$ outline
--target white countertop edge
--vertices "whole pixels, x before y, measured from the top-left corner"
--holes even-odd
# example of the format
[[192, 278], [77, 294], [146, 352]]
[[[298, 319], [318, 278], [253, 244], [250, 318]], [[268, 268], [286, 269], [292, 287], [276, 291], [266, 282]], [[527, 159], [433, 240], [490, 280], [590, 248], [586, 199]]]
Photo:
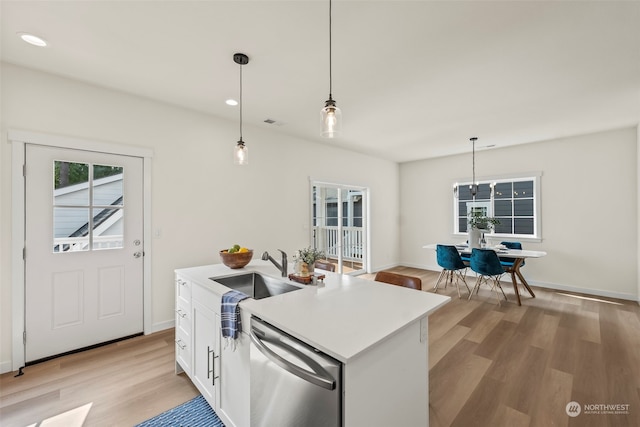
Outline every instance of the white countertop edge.
[[[450, 297], [428, 292], [399, 287], [341, 274], [325, 272], [324, 286], [304, 285], [280, 276], [279, 271], [268, 261], [254, 260], [243, 269], [230, 269], [222, 264], [217, 264], [180, 269], [175, 272], [221, 296], [230, 289], [208, 278], [256, 272], [282, 280], [301, 288], [300, 290], [259, 300], [249, 299], [240, 302], [240, 310], [254, 315], [344, 363], [348, 362], [398, 331], [430, 314], [450, 301]], [[380, 312], [389, 306], [397, 311], [386, 318], [380, 318]], [[249, 319], [243, 314], [243, 323]], [[392, 298], [395, 305], [388, 305]], [[245, 331], [250, 327], [246, 322]]]

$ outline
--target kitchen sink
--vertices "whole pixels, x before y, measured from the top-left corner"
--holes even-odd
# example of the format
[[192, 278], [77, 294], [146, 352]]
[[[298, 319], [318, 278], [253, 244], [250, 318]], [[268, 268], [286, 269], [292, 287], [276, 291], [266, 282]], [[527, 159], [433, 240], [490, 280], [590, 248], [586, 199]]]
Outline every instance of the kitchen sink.
[[301, 288], [274, 278], [253, 272], [249, 273], [224, 277], [213, 277], [209, 278], [231, 289], [239, 291], [255, 299], [261, 299], [276, 295], [282, 294], [297, 290]]

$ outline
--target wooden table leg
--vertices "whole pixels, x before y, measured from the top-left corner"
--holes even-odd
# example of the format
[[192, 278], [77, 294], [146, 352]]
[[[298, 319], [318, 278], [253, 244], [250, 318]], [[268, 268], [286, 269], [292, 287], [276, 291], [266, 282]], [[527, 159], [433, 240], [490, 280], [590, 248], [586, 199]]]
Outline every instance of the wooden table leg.
[[519, 264], [518, 267], [515, 271], [521, 282], [525, 287], [533, 298], [535, 298], [535, 294], [534, 293], [525, 279], [521, 273], [519, 269]]
[[512, 277], [513, 286], [517, 297], [518, 305], [521, 305], [520, 294], [517, 285], [516, 275], [520, 280], [523, 285], [532, 297], [535, 298], [535, 295], [524, 277], [520, 271], [520, 267], [524, 261], [524, 258], [516, 258], [513, 265], [509, 271]]
[[[521, 301], [516, 279], [515, 275], [516, 271], [513, 268], [509, 270], [511, 276], [515, 294], [516, 294], [517, 300], [518, 305], [521, 306]], [[515, 262], [514, 265], [515, 267]]]

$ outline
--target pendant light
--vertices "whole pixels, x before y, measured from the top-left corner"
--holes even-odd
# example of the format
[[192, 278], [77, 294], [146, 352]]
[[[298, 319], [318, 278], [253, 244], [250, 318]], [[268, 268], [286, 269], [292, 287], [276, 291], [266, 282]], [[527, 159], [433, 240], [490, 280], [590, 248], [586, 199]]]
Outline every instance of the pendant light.
[[321, 111], [322, 137], [332, 138], [337, 137], [341, 129], [341, 110], [337, 107], [335, 102], [332, 98], [332, 1], [329, 0], [329, 99], [325, 102], [325, 106]]
[[469, 187], [471, 195], [474, 199], [478, 191], [478, 185], [475, 178], [475, 143], [478, 138], [477, 137], [473, 137], [469, 139], [472, 143], [472, 182], [470, 186]]
[[248, 64], [249, 60], [248, 56], [242, 53], [234, 53], [233, 58], [234, 62], [240, 65], [240, 94], [239, 98], [240, 116], [240, 138], [236, 145], [234, 152], [234, 164], [239, 165], [248, 165], [248, 154], [249, 156], [248, 148], [245, 144], [242, 138], [242, 70], [242, 66]]

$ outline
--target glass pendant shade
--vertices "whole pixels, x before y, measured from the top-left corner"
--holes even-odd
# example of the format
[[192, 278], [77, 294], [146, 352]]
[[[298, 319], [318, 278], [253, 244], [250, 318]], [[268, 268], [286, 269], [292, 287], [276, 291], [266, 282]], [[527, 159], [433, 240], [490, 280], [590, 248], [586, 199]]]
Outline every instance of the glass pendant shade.
[[242, 140], [237, 142], [234, 152], [234, 165], [247, 165], [249, 158], [249, 152], [247, 147]]
[[321, 134], [323, 137], [332, 138], [338, 136], [341, 130], [341, 125], [342, 121], [341, 114], [341, 110], [336, 106], [334, 101], [330, 99], [326, 103], [325, 107], [321, 111], [321, 123], [322, 127]]

